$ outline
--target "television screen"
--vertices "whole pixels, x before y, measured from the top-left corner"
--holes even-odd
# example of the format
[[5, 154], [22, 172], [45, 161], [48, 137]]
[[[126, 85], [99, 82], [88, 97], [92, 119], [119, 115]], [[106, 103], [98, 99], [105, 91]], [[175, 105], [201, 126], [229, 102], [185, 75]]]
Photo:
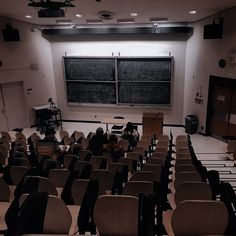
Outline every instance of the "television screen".
[[4, 41], [20, 41], [20, 37], [18, 29], [8, 28], [10, 29], [3, 29], [2, 32]]

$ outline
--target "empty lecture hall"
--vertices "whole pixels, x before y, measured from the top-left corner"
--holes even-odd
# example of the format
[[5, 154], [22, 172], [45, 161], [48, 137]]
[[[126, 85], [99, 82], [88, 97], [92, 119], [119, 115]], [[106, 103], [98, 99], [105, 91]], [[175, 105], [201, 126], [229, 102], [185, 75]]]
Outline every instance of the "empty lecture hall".
[[0, 15], [0, 236], [152, 236], [236, 236], [236, 27], [236, 0], [118, 0], [1, 0]]

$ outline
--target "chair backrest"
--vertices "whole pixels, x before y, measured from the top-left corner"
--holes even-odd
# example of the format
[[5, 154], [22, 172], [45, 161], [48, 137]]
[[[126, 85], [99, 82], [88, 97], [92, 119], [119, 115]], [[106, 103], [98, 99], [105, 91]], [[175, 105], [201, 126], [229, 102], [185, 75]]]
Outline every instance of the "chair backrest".
[[90, 141], [90, 138], [82, 138], [81, 141], [82, 149], [87, 149]]
[[147, 194], [153, 194], [153, 182], [149, 181], [129, 181], [125, 187], [122, 194], [125, 195], [135, 196], [138, 197], [140, 193]]
[[72, 161], [78, 158], [76, 157], [78, 156], [71, 154], [67, 154], [65, 155], [64, 156], [63, 163], [64, 167], [68, 169], [69, 168]]
[[138, 152], [128, 152], [127, 154], [127, 158], [132, 159], [139, 161], [139, 159], [140, 153]]
[[96, 169], [106, 169], [107, 161], [107, 159], [105, 157], [101, 156], [92, 156], [91, 161], [90, 159], [90, 163], [91, 163], [93, 168]]
[[55, 187], [59, 187], [63, 188], [70, 174], [70, 171], [66, 169], [50, 169], [49, 174], [49, 180], [53, 183]]
[[83, 198], [85, 194], [89, 181], [87, 178], [87, 180], [83, 179], [77, 179], [73, 181], [71, 193], [72, 193], [72, 197], [75, 205], [81, 205], [82, 203]]
[[145, 148], [144, 146], [137, 146], [133, 148], [133, 152], [140, 153], [138, 154], [144, 156], [145, 154], [146, 149]]
[[182, 164], [180, 165], [181, 164], [177, 165], [175, 169], [176, 171], [176, 173], [190, 171], [196, 171], [196, 167], [192, 164]]
[[158, 140], [157, 145], [158, 148], [163, 148], [167, 149], [169, 144], [169, 140]]
[[95, 179], [99, 181], [99, 195], [107, 194], [106, 193], [106, 191], [112, 191], [113, 184], [114, 180], [114, 174], [113, 176], [112, 172], [105, 170], [92, 170], [91, 175], [91, 179]]
[[79, 160], [81, 161], [85, 161], [86, 159], [86, 161], [90, 160], [91, 156], [92, 156], [92, 152], [89, 150], [83, 149], [79, 151]]
[[83, 132], [78, 131], [77, 130], [74, 134], [75, 141], [77, 142], [79, 139], [84, 138], [85, 138], [85, 136]]
[[131, 172], [136, 171], [137, 167], [137, 160], [135, 160], [131, 158], [127, 158], [121, 157], [123, 158], [120, 158], [119, 162], [123, 164], [124, 165], [128, 166], [128, 171]]
[[90, 177], [91, 172], [92, 168], [92, 166], [90, 162], [84, 161], [77, 161], [76, 163], [75, 161], [74, 169], [75, 171], [79, 171], [80, 178], [87, 179], [91, 178]]
[[62, 139], [63, 141], [64, 137], [69, 137], [69, 133], [68, 132], [64, 130], [60, 130], [59, 135], [61, 141]]
[[63, 138], [64, 145], [70, 145], [74, 143], [75, 142], [73, 138], [68, 136], [67, 136]]
[[31, 166], [31, 165], [28, 159], [26, 158], [15, 158], [13, 159], [12, 160], [11, 165], [14, 166], [26, 166], [24, 167], [30, 168]]
[[227, 210], [223, 202], [218, 201], [202, 200], [190, 200], [188, 201], [184, 201], [179, 204], [174, 211], [172, 216], [171, 223], [173, 230], [175, 236], [181, 236], [186, 235], [190, 236], [199, 235], [223, 235], [227, 226], [228, 222], [228, 215]]
[[152, 171], [139, 171], [137, 172], [132, 176], [131, 181], [149, 181], [154, 182], [152, 181], [157, 181], [159, 180], [159, 176], [158, 176]]
[[190, 164], [191, 166], [192, 162], [191, 158], [185, 158], [187, 159], [183, 158], [183, 160], [181, 157], [180, 159], [176, 159], [175, 166], [175, 168], [178, 168], [179, 165], [186, 165]]
[[228, 143], [227, 147], [227, 151], [230, 153], [234, 153], [232, 152], [236, 151], [236, 140], [229, 140]]
[[118, 145], [122, 146], [122, 148], [126, 151], [128, 151], [129, 145], [129, 141], [126, 139], [121, 139], [118, 141]]
[[132, 196], [112, 195], [105, 195], [99, 197], [96, 202], [94, 210], [94, 219], [100, 236], [116, 236], [120, 235], [125, 236], [138, 236], [138, 198]]
[[28, 167], [22, 166], [11, 166], [10, 170], [10, 174], [12, 181], [13, 185], [17, 185], [25, 175], [28, 171]]
[[212, 194], [210, 186], [207, 183], [203, 182], [196, 182], [190, 181], [188, 182], [182, 182], [177, 188], [175, 194], [175, 204], [177, 205], [181, 202], [185, 200], [211, 200], [212, 198]]
[[195, 171], [196, 172], [183, 172], [179, 173], [174, 177], [176, 177], [175, 180], [174, 185], [175, 189], [177, 189], [180, 183], [188, 181], [195, 181], [200, 182], [202, 181], [201, 177], [199, 173]]
[[6, 183], [1, 177], [0, 179], [0, 201], [8, 202], [10, 199], [10, 189], [9, 187]]
[[51, 157], [55, 155], [56, 150], [56, 146], [54, 144], [50, 145], [46, 145], [42, 143], [38, 143], [37, 147], [37, 151], [39, 155], [46, 155]]
[[164, 160], [160, 158], [151, 157], [151, 159], [150, 157], [147, 161], [147, 164], [152, 164], [162, 166], [164, 162]]
[[25, 179], [26, 184], [27, 182], [27, 178], [35, 179], [34, 180], [34, 182], [38, 184], [37, 187], [37, 189], [34, 189], [38, 192], [46, 192], [51, 195], [57, 196], [58, 194], [56, 188], [52, 182], [47, 178], [39, 176], [26, 176]]
[[45, 214], [44, 223], [43, 233], [46, 234], [68, 234], [69, 232], [72, 221], [72, 218], [70, 213], [68, 209], [62, 200], [55, 196], [49, 195], [49, 197]]
[[151, 141], [149, 140], [139, 140], [137, 143], [137, 147], [144, 147], [147, 151], [149, 147], [149, 146], [151, 143]]

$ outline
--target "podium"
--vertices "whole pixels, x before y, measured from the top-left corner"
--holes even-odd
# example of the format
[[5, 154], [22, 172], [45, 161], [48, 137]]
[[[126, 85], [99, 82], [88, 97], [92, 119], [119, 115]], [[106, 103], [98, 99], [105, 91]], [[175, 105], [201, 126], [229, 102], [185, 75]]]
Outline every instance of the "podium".
[[145, 112], [144, 112], [143, 115], [142, 124], [143, 122], [143, 135], [152, 137], [155, 135], [158, 139], [159, 135], [163, 134], [163, 125], [164, 113]]
[[59, 108], [55, 107], [51, 107], [48, 105], [40, 105], [42, 106], [37, 106], [33, 107], [33, 109], [35, 112], [35, 116], [36, 120], [35, 121], [37, 128], [37, 130], [41, 132], [45, 132], [48, 128], [55, 126], [57, 127], [60, 126], [62, 130], [62, 122], [61, 111]]

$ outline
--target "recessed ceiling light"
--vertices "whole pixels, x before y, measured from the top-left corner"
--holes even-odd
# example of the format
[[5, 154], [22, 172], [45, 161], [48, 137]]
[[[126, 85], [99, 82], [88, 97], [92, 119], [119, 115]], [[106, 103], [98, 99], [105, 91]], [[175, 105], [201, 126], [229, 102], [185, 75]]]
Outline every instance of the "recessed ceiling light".
[[83, 17], [84, 16], [80, 14], [76, 14], [75, 16], [81, 18], [79, 17]]
[[196, 10], [193, 10], [189, 11], [189, 14], [196, 14], [198, 12]]
[[130, 17], [131, 16], [135, 17], [138, 16], [138, 13], [132, 12], [134, 13], [130, 13]]
[[27, 15], [24, 17], [29, 19], [33, 17], [30, 15]]

